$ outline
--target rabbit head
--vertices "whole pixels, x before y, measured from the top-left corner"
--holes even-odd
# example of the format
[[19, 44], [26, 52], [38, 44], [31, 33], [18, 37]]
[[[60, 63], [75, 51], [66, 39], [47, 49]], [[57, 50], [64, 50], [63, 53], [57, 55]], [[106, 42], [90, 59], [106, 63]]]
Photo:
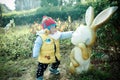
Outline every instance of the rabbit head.
[[95, 20], [94, 17], [94, 9], [90, 6], [87, 10], [85, 15], [85, 19], [86, 25], [80, 25], [73, 34], [71, 40], [71, 41], [74, 45], [78, 45], [80, 43], [84, 43], [88, 46], [89, 46], [93, 45], [96, 39], [96, 31], [101, 25], [102, 24], [106, 22], [110, 17], [117, 9], [119, 7], [113, 6], [115, 7], [110, 7], [104, 10], [95, 17]]

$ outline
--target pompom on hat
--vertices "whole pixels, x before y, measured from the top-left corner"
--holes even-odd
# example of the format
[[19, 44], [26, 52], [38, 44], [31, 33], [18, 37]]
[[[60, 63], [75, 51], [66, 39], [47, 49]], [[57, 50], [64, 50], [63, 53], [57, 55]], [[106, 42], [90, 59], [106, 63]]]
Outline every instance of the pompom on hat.
[[46, 29], [46, 27], [49, 31], [52, 26], [56, 26], [56, 22], [50, 17], [46, 16], [43, 16], [42, 22], [41, 25], [43, 29]]

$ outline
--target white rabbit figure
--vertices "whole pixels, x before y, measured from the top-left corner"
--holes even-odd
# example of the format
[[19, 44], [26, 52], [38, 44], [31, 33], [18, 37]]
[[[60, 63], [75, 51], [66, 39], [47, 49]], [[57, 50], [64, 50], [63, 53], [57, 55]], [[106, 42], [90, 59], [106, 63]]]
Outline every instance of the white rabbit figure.
[[96, 40], [96, 31], [101, 25], [102, 24], [108, 20], [112, 14], [116, 11], [118, 7], [117, 6], [111, 7], [108, 8], [104, 10], [95, 17], [95, 20], [94, 17], [94, 11], [92, 7], [91, 6], [87, 9], [85, 17], [86, 25], [80, 25], [75, 31], [72, 36], [71, 40], [72, 44], [76, 45], [75, 46], [72, 50], [70, 56], [70, 61], [71, 59], [70, 66], [70, 72], [73, 73], [78, 73], [78, 74], [82, 72], [82, 71], [86, 71], [88, 70], [90, 65], [91, 49], [94, 44]]

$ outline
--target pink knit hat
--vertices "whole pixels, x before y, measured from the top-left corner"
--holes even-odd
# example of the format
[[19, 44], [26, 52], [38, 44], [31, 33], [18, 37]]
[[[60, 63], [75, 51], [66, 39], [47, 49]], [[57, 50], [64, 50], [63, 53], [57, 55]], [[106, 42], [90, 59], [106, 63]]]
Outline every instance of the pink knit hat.
[[56, 26], [56, 22], [50, 17], [46, 16], [43, 16], [42, 23], [43, 24], [41, 24], [43, 29], [47, 29], [46, 28], [50, 30], [50, 29], [52, 26]]

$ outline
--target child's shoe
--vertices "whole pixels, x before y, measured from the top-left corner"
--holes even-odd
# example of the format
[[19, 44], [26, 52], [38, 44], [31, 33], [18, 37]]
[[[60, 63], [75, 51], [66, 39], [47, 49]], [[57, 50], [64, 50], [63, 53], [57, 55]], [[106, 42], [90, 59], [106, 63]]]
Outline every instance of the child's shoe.
[[54, 69], [50, 68], [49, 69], [52, 74], [56, 74], [56, 75], [60, 74], [59, 70], [58, 69]]
[[39, 77], [35, 80], [44, 80], [43, 77]]

